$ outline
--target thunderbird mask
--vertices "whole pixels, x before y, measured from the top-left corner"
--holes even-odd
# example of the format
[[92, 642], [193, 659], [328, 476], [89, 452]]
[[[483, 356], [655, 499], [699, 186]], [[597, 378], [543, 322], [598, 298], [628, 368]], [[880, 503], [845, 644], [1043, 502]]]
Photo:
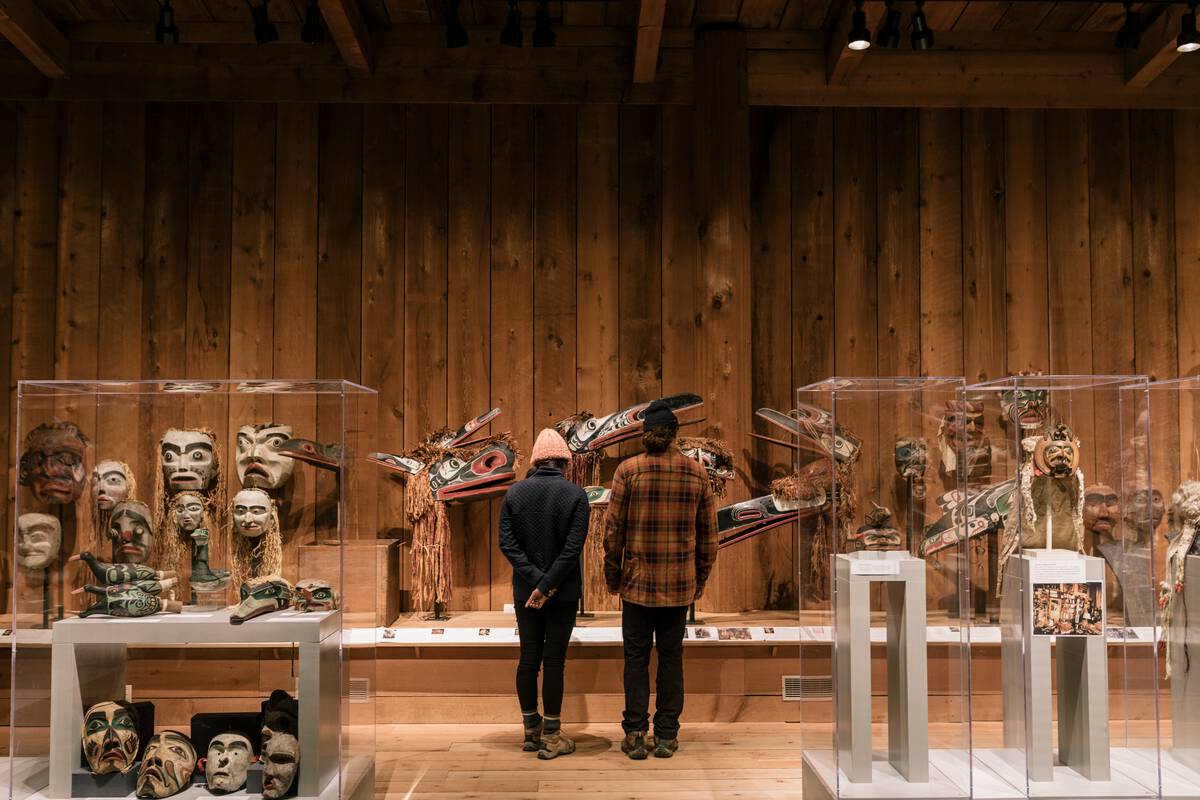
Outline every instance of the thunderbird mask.
[[206, 755], [200, 762], [200, 767], [204, 770], [207, 788], [215, 793], [227, 793], [236, 791], [246, 785], [248, 767], [255, 759], [251, 742], [242, 733], [228, 732], [215, 736], [209, 743]]
[[17, 563], [22, 569], [35, 570], [48, 568], [56, 561], [61, 547], [62, 534], [60, 521], [54, 516], [38, 513], [21, 514], [17, 521]]
[[113, 509], [109, 524], [108, 536], [112, 544], [115, 561], [120, 563], [131, 564], [142, 564], [147, 560], [153, 544], [154, 534], [150, 509], [145, 504], [134, 501], [127, 501], [116, 505]]
[[150, 616], [159, 612], [181, 613], [182, 606], [181, 602], [161, 598], [161, 591], [171, 588], [177, 584], [177, 578], [165, 578], [112, 585], [103, 587], [90, 585], [84, 586], [84, 591], [97, 596], [99, 600], [78, 614], [82, 618], [98, 615], [129, 618]]
[[195, 749], [188, 737], [178, 731], [168, 730], [154, 735], [147, 744], [136, 786], [136, 796], [140, 798], [164, 798], [177, 794], [188, 786], [197, 762]]
[[292, 585], [276, 575], [249, 583], [242, 584], [240, 591], [241, 602], [234, 609], [230, 617], [231, 624], [237, 625], [262, 615], [287, 608], [291, 602], [293, 594]]
[[243, 425], [238, 431], [236, 461], [238, 476], [243, 488], [278, 489], [290, 480], [295, 464], [294, 459], [281, 454], [280, 447], [293, 436], [292, 426], [275, 423]]
[[24, 442], [24, 448], [20, 458], [19, 483], [30, 488], [35, 498], [42, 504], [63, 505], [75, 502], [82, 495], [86, 480], [84, 461], [88, 440], [78, 427], [68, 421], [39, 425], [29, 432]]
[[786, 445], [825, 455], [832, 455], [839, 463], [850, 464], [856, 461], [861, 450], [861, 439], [835, 423], [832, 414], [821, 408], [806, 404], [800, 404], [787, 414], [768, 408], [759, 409], [755, 415], [795, 436], [798, 443], [781, 442]]
[[161, 440], [160, 454], [164, 486], [168, 495], [185, 490], [206, 492], [213, 483], [219, 469], [215, 439], [210, 431], [195, 429], [169, 429]]
[[337, 595], [328, 581], [313, 579], [307, 579], [297, 583], [294, 590], [292, 603], [294, 608], [302, 612], [336, 610], [338, 606]]
[[[585, 413], [573, 418], [564, 436], [571, 451], [578, 454], [600, 450], [636, 437], [642, 432], [644, 413], [651, 401], [647, 401], [602, 417], [595, 417]], [[681, 426], [697, 419], [703, 405], [702, 397], [694, 394], [678, 394], [661, 398], [675, 415]]]
[[324, 445], [312, 440], [296, 438], [285, 440], [279, 447], [279, 455], [288, 458], [305, 462], [324, 470], [335, 471], [340, 470], [343, 455], [341, 446], [335, 445]]
[[82, 736], [83, 751], [92, 774], [128, 773], [135, 765], [140, 745], [136, 711], [130, 704], [123, 702], [102, 702], [91, 707], [84, 714]]
[[300, 748], [295, 736], [288, 733], [276, 733], [264, 744], [263, 797], [272, 800], [284, 797], [290, 792], [295, 782], [300, 758]]
[[106, 586], [113, 586], [126, 583], [136, 583], [177, 577], [174, 572], [157, 570], [151, 567], [141, 564], [107, 563], [99, 561], [91, 552], [85, 551], [80, 554], [80, 559], [87, 565], [97, 581]]
[[496, 494], [498, 487], [505, 487], [514, 481], [517, 456], [513, 448], [503, 441], [495, 441], [485, 445], [473, 455], [461, 457], [450, 455], [438, 462], [431, 471], [429, 477], [429, 489], [438, 501], [451, 501], [483, 494]]

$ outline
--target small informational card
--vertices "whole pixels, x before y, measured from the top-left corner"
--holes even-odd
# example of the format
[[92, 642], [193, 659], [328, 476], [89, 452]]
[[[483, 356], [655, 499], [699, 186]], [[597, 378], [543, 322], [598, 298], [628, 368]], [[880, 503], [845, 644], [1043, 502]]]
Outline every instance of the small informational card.
[[1071, 583], [1033, 583], [1032, 596], [1033, 634], [1037, 636], [1104, 636], [1104, 614], [1103, 581]]
[[892, 559], [881, 559], [879, 560], [855, 560], [851, 562], [851, 575], [866, 576], [895, 576], [899, 575], [900, 562]]
[[1029, 561], [1030, 567], [1030, 582], [1035, 585], [1040, 584], [1077, 584], [1086, 582], [1085, 563], [1081, 558], [1056, 558], [1051, 556], [1034, 558]]

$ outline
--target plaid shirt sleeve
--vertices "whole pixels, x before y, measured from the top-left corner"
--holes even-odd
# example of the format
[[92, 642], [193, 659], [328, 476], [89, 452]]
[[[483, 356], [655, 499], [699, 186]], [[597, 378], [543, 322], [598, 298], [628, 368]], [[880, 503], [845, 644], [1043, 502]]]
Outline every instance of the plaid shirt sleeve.
[[696, 588], [695, 595], [697, 599], [702, 595], [717, 556], [718, 548], [718, 530], [716, 516], [716, 498], [710, 487], [706, 484], [699, 504], [697, 508], [696, 524], [695, 577]]
[[618, 467], [614, 477], [610, 499], [605, 520], [605, 532], [604, 547], [605, 551], [604, 570], [606, 585], [609, 592], [615, 594], [620, 591], [625, 540], [625, 531], [627, 495], [624, 471]]

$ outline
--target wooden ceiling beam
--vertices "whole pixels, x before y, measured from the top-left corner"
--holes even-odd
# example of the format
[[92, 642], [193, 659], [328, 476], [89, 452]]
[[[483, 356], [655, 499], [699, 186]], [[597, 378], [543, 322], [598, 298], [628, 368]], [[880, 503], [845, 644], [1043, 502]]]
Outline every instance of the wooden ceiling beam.
[[356, 77], [369, 77], [373, 71], [374, 57], [370, 33], [356, 0], [319, 0], [319, 7], [336, 45], [349, 71]]
[[45, 77], [58, 79], [67, 77], [70, 59], [70, 46], [67, 39], [39, 9], [29, 0], [0, 0], [0, 34], [7, 38]]
[[1126, 53], [1126, 83], [1132, 88], [1144, 88], [1161, 75], [1180, 55], [1176, 48], [1176, 38], [1180, 30], [1181, 17], [1186, 13], [1186, 7], [1169, 6], [1142, 32], [1140, 48]]
[[[852, 0], [834, 0], [835, 4], [824, 40], [825, 44], [826, 81], [828, 85], [839, 85], [844, 83], [859, 65], [867, 51], [863, 50], [853, 50], [848, 47], [848, 38], [855, 9]], [[873, 31], [877, 28], [885, 9], [881, 3], [873, 2], [863, 4], [868, 30]]]
[[634, 50], [634, 60], [633, 79], [634, 83], [653, 83], [657, 70], [658, 58], [663, 32], [663, 25], [666, 7], [666, 0], [641, 0]]

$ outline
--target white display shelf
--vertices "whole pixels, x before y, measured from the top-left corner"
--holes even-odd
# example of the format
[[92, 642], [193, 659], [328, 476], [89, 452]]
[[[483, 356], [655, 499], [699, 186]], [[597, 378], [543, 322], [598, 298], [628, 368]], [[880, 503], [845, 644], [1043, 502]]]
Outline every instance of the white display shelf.
[[[1053, 769], [1053, 779], [1046, 781], [1030, 781], [1028, 797], [1050, 800], [1065, 800], [1089, 798], [1154, 798], [1159, 796], [1156, 767], [1147, 754], [1131, 748], [1115, 747], [1110, 750], [1111, 779], [1107, 781], [1089, 781], [1071, 767], [1055, 765]], [[974, 797], [980, 800], [1003, 800], [1026, 797], [1024, 752], [1019, 749], [996, 749], [975, 750]]]
[[[911, 798], [970, 798], [970, 787], [966, 784], [968, 751], [957, 749], [936, 749], [929, 752], [929, 782], [908, 782], [889, 762], [886, 752], [875, 752], [872, 761], [872, 781], [851, 783], [844, 774], [838, 782], [834, 751], [830, 750], [810, 750], [803, 753], [803, 800], [820, 800], [824, 798], [875, 798], [879, 800], [899, 800]], [[963, 776], [963, 781], [956, 780], [953, 776]]]
[[249, 644], [314, 643], [322, 641], [341, 627], [341, 611], [311, 612], [307, 613], [291, 610], [281, 610], [235, 625], [230, 623], [231, 607], [205, 612], [192, 612], [177, 614], [161, 613], [141, 618], [75, 617], [56, 622], [53, 626], [52, 643], [99, 644], [118, 642], [130, 645], [147, 644]]

